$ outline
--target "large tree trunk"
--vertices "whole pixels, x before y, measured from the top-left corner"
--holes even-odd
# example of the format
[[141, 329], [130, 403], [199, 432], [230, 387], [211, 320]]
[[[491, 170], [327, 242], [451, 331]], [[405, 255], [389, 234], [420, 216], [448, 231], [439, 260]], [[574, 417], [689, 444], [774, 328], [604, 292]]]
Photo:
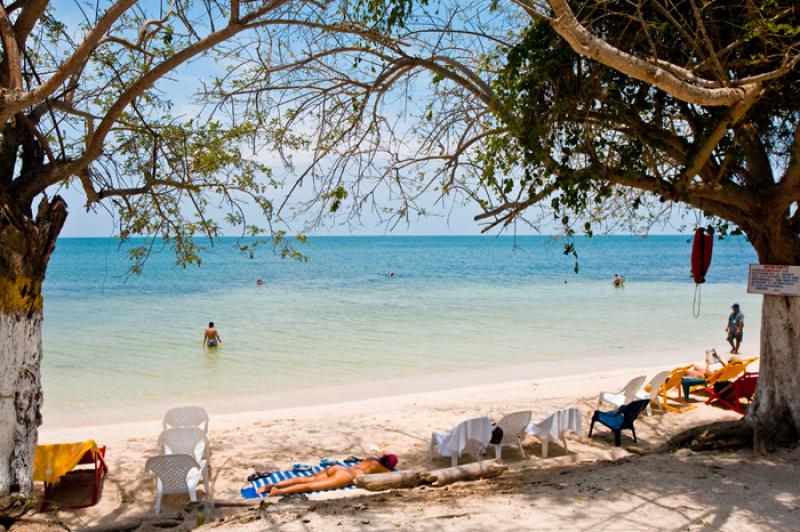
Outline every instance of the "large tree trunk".
[[[754, 449], [759, 453], [782, 446], [797, 443], [800, 432], [800, 296], [763, 296], [760, 344], [759, 381], [755, 398], [746, 418], [754, 432]], [[762, 264], [800, 265], [800, 241], [785, 223], [765, 220], [761, 230], [751, 239]]]
[[754, 448], [759, 452], [778, 446], [797, 442], [800, 434], [800, 297], [764, 296], [762, 308], [761, 343], [761, 355], [759, 369], [759, 381], [756, 398], [746, 418], [754, 430]]
[[52, 201], [42, 200], [35, 220], [30, 213], [16, 211], [10, 202], [0, 200], [0, 520], [19, 516], [32, 487], [33, 455], [41, 422], [42, 395], [40, 373], [42, 353], [42, 286], [48, 261], [67, 214], [66, 205], [61, 198], [55, 197]]

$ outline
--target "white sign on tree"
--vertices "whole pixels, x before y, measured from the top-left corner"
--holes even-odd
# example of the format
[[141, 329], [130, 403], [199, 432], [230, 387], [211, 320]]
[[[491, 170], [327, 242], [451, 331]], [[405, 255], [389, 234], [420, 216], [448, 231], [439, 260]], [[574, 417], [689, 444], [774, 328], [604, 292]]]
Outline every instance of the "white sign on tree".
[[800, 266], [750, 264], [748, 280], [748, 293], [771, 295], [794, 296], [800, 296]]

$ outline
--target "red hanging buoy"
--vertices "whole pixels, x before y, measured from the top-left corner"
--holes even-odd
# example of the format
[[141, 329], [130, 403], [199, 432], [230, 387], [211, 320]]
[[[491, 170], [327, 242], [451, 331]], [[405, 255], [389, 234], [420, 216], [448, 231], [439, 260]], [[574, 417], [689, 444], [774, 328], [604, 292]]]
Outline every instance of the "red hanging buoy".
[[700, 294], [700, 285], [705, 282], [705, 275], [709, 268], [711, 261], [713, 245], [713, 236], [710, 234], [705, 234], [705, 229], [699, 228], [695, 232], [691, 260], [691, 268], [692, 276], [696, 284], [693, 305], [693, 317], [698, 318], [700, 314], [701, 299]]
[[705, 275], [709, 268], [711, 261], [713, 245], [713, 236], [710, 234], [705, 234], [705, 229], [699, 228], [695, 232], [691, 260], [691, 268], [692, 276], [696, 284], [701, 284], [705, 282]]

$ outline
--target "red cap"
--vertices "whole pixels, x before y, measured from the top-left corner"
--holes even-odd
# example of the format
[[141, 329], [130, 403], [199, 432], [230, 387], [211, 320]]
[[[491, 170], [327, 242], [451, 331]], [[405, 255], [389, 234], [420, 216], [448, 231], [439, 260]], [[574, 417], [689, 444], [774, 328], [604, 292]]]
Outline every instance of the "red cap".
[[384, 454], [379, 458], [379, 462], [385, 467], [391, 471], [393, 471], [398, 463], [398, 459], [396, 455], [390, 454]]

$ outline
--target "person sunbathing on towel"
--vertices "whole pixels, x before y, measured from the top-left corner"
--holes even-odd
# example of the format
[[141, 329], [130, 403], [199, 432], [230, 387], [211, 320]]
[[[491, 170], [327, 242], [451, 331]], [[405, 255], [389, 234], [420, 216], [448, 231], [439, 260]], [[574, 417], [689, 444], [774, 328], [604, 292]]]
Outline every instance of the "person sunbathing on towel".
[[396, 456], [391, 454], [385, 454], [379, 457], [368, 458], [352, 466], [345, 466], [335, 465], [327, 468], [311, 476], [292, 478], [257, 488], [257, 493], [267, 493], [269, 497], [287, 494], [304, 493], [336, 489], [349, 486], [354, 483], [357, 476], [376, 473], [385, 473], [394, 470], [398, 461]]

